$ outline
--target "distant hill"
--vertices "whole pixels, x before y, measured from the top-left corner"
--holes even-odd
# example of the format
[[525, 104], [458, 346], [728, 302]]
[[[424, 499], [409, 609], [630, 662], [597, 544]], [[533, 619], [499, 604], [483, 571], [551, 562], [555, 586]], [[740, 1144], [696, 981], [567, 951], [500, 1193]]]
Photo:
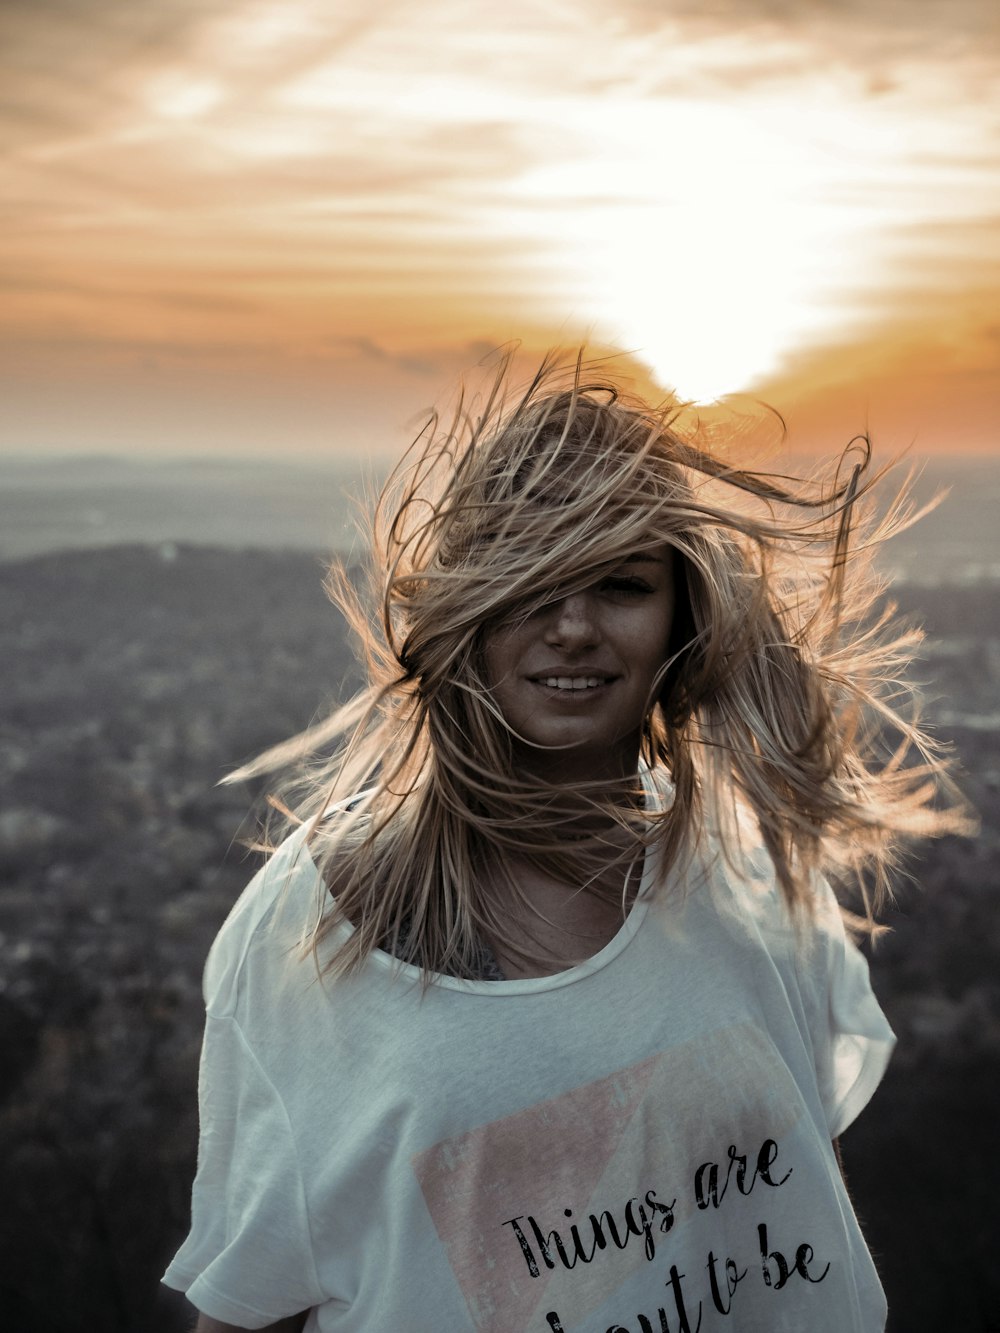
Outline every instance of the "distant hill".
[[71, 457], [57, 460], [7, 456], [0, 460], [0, 559], [17, 559], [59, 550], [88, 549], [136, 543], [186, 542], [224, 546], [349, 552], [354, 542], [354, 497], [365, 492], [366, 469], [346, 461], [310, 465], [298, 462], [209, 459], [151, 462], [104, 456]]
[[[230, 547], [283, 548], [314, 551], [351, 551], [354, 539], [355, 497], [366, 492], [362, 465], [340, 460], [314, 463], [201, 458], [148, 462], [103, 455], [52, 459], [0, 456], [0, 560], [21, 558], [58, 550], [87, 549], [134, 543], [182, 542]], [[893, 543], [884, 557], [892, 572], [921, 583], [978, 582], [1000, 578], [1000, 463], [977, 459], [929, 460], [913, 494], [920, 504], [948, 487], [952, 492], [942, 506]]]

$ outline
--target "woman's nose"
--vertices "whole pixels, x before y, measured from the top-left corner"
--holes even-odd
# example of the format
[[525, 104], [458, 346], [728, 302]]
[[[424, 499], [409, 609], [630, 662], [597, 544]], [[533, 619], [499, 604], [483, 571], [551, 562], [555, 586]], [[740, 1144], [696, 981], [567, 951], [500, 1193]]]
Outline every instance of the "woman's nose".
[[570, 595], [552, 604], [545, 629], [545, 642], [551, 646], [577, 651], [594, 645], [599, 640], [599, 626], [592, 595], [585, 591]]

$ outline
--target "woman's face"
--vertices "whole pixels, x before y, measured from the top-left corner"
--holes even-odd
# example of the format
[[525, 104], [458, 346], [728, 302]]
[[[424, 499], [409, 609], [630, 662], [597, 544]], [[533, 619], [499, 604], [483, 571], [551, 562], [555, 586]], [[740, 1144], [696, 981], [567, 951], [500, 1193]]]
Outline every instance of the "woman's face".
[[672, 547], [667, 544], [630, 556], [596, 584], [552, 602], [522, 620], [493, 630], [485, 641], [485, 665], [491, 694], [516, 737], [516, 759], [521, 769], [553, 781], [613, 780], [636, 772], [642, 728], [655, 676], [666, 660], [675, 602]]

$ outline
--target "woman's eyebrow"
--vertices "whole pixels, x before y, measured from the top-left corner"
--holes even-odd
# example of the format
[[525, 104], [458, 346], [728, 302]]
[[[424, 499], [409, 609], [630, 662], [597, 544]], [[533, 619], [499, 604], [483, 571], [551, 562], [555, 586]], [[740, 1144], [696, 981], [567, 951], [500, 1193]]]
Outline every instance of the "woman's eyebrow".
[[648, 563], [665, 564], [664, 557], [656, 555], [651, 552], [631, 554], [623, 559], [622, 564]]

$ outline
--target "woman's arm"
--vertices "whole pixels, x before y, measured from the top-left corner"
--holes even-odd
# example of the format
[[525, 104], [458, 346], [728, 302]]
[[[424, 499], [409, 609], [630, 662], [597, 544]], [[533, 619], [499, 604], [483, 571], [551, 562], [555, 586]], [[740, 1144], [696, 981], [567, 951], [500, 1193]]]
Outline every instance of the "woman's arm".
[[[308, 1311], [304, 1311], [297, 1315], [291, 1316], [266, 1326], [257, 1333], [300, 1333], [304, 1326]], [[200, 1314], [193, 1333], [247, 1333], [242, 1327], [233, 1325], [216, 1320], [204, 1314]]]

